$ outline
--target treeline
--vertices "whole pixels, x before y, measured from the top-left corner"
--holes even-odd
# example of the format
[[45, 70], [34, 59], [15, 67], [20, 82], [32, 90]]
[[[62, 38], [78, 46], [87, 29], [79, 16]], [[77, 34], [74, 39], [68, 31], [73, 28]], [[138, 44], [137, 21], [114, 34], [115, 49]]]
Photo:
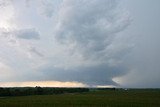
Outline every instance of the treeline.
[[89, 88], [49, 88], [35, 87], [36, 88], [29, 87], [25, 87], [23, 88], [0, 88], [0, 97], [5, 96], [20, 96], [35, 95], [48, 95], [57, 94], [72, 93], [77, 93], [88, 92], [89, 90]]

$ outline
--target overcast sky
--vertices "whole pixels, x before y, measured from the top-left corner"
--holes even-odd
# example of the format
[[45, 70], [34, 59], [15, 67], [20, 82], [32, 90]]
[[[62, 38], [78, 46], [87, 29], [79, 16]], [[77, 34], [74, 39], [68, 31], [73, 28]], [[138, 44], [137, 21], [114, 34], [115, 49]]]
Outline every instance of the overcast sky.
[[0, 0], [0, 86], [4, 86], [4, 84], [14, 83], [14, 86], [24, 86], [27, 84], [38, 82], [42, 84], [50, 84], [54, 86], [58, 84], [58, 86], [109, 86], [143, 88], [151, 88], [160, 87], [160, 41], [160, 0]]

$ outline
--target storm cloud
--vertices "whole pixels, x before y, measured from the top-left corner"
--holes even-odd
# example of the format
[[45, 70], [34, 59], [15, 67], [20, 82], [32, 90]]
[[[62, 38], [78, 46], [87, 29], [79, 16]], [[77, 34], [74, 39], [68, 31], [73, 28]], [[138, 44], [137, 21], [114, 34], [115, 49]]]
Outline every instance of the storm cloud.
[[[0, 81], [7, 82], [17, 82], [40, 81], [58, 81], [62, 83], [65, 82], [73, 82], [81, 84], [84, 86], [107, 86], [107, 85], [136, 87], [137, 86], [152, 86], [143, 82], [147, 80], [151, 84], [155, 83], [155, 86], [160, 86], [154, 81], [159, 81], [159, 66], [158, 55], [159, 51], [158, 44], [159, 37], [154, 35], [158, 35], [160, 30], [155, 30], [159, 28], [158, 21], [152, 25], [151, 21], [147, 18], [148, 12], [153, 14], [155, 12], [142, 11], [141, 7], [144, 7], [145, 1], [136, 10], [134, 4], [133, 11], [131, 5], [138, 1], [131, 3], [131, 1], [117, 0], [23, 0], [19, 1], [15, 0], [0, 0], [0, 15], [1, 13], [0, 24]], [[152, 81], [146, 79], [151, 76], [157, 78]], [[151, 26], [147, 25], [149, 22]], [[147, 61], [148, 55], [150, 57]], [[154, 20], [159, 20], [158, 18]], [[152, 4], [147, 2], [145, 3]]]
[[[119, 1], [115, 0], [92, 0], [64, 0], [59, 3], [57, 1], [58, 5], [56, 9], [52, 4], [55, 2], [49, 1], [45, 1], [41, 0], [38, 4], [43, 5], [43, 9], [41, 6], [37, 11], [41, 10], [46, 17], [52, 18], [53, 10], [57, 12], [53, 19], [53, 26], [51, 30], [52, 31], [47, 37], [46, 33], [41, 31], [41, 27], [36, 26], [32, 26], [29, 29], [22, 25], [21, 28], [1, 30], [1, 35], [8, 38], [7, 40], [14, 39], [15, 43], [11, 42], [12, 46], [18, 42], [18, 46], [13, 49], [17, 54], [14, 59], [19, 59], [18, 63], [23, 62], [20, 64], [15, 64], [13, 72], [17, 72], [17, 75], [22, 76], [26, 75], [25, 78], [19, 78], [18, 81], [39, 80], [45, 80], [64, 81], [75, 81], [86, 84], [91, 85], [118, 85], [111, 79], [118, 76], [123, 75], [127, 72], [127, 68], [122, 65], [123, 61], [123, 56], [128, 53], [128, 50], [130, 50], [130, 44], [122, 43], [118, 41], [121, 37], [117, 35], [120, 32], [127, 28], [127, 27], [131, 22], [128, 12], [123, 9], [119, 6]], [[33, 1], [27, 1], [28, 5], [23, 9], [30, 9], [34, 3]], [[16, 71], [18, 66], [27, 67], [22, 72]], [[7, 58], [7, 62], [11, 67], [14, 61], [11, 62], [11, 59]], [[6, 48], [3, 52], [9, 51], [10, 47]], [[49, 38], [45, 40], [40, 39], [40, 34], [42, 38]], [[16, 2], [12, 1], [13, 8]], [[47, 31], [48, 25], [45, 25], [47, 28], [42, 30]], [[17, 78], [12, 77], [14, 81], [17, 81]], [[37, 20], [38, 25], [43, 26], [43, 24], [40, 24]], [[47, 43], [48, 39], [53, 41]], [[23, 51], [27, 53], [22, 56]], [[21, 14], [23, 13], [19, 13], [20, 17], [22, 17]], [[31, 40], [29, 41], [22, 41], [24, 40]], [[36, 42], [32, 40], [39, 40]], [[2, 53], [3, 56], [5, 60], [4, 54]], [[22, 46], [22, 44], [25, 45], [27, 46]], [[29, 62], [33, 62], [30, 64]], [[35, 17], [35, 15], [32, 16]]]
[[[57, 63], [55, 67], [51, 65], [42, 71], [44, 74], [49, 74], [49, 78], [54, 80], [63, 81], [76, 81], [84, 83], [91, 85], [115, 85], [116, 83], [112, 81], [113, 77], [122, 75], [126, 73], [127, 69], [123, 66], [119, 66], [124, 56], [130, 48], [130, 44], [127, 44], [119, 42], [117, 40], [118, 33], [124, 30], [132, 22], [127, 11], [120, 11], [118, 5], [118, 1], [114, 0], [104, 0], [100, 1], [96, 0], [92, 1], [88, 0], [84, 0], [80, 1], [76, 0], [64, 0], [62, 3], [58, 13], [56, 24], [54, 32], [55, 36], [55, 41], [60, 45], [65, 48], [64, 52], [69, 54], [62, 54], [64, 59]], [[60, 57], [62, 56], [57, 56]], [[52, 59], [51, 62], [52, 64]]]

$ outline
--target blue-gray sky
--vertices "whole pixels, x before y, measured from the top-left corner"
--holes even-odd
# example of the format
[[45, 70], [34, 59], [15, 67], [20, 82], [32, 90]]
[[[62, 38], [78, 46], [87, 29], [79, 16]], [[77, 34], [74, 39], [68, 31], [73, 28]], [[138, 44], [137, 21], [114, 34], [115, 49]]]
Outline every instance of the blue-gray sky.
[[160, 87], [160, 50], [159, 46], [160, 34], [160, 0], [82, 0], [20, 0], [0, 0], [0, 74], [0, 82], [18, 82], [41, 81], [73, 82], [90, 86], [103, 86], [112, 85], [120, 87], [153, 87]]

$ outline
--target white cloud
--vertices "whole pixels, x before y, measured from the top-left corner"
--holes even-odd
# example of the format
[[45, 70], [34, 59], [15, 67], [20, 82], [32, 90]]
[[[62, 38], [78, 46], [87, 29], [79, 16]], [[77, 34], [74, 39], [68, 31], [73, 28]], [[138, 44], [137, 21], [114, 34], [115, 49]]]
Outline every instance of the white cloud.
[[1, 13], [0, 20], [0, 27], [3, 28], [9, 28], [14, 27], [13, 23], [14, 15], [14, 8], [11, 2], [11, 0], [1, 0], [0, 3], [0, 15]]
[[40, 86], [43, 87], [63, 87], [61, 86], [66, 87], [86, 87], [86, 85], [81, 83], [75, 82], [66, 82], [52, 81], [31, 81], [29, 82], [0, 82], [0, 87], [27, 87], [25, 86], [30, 87]]

